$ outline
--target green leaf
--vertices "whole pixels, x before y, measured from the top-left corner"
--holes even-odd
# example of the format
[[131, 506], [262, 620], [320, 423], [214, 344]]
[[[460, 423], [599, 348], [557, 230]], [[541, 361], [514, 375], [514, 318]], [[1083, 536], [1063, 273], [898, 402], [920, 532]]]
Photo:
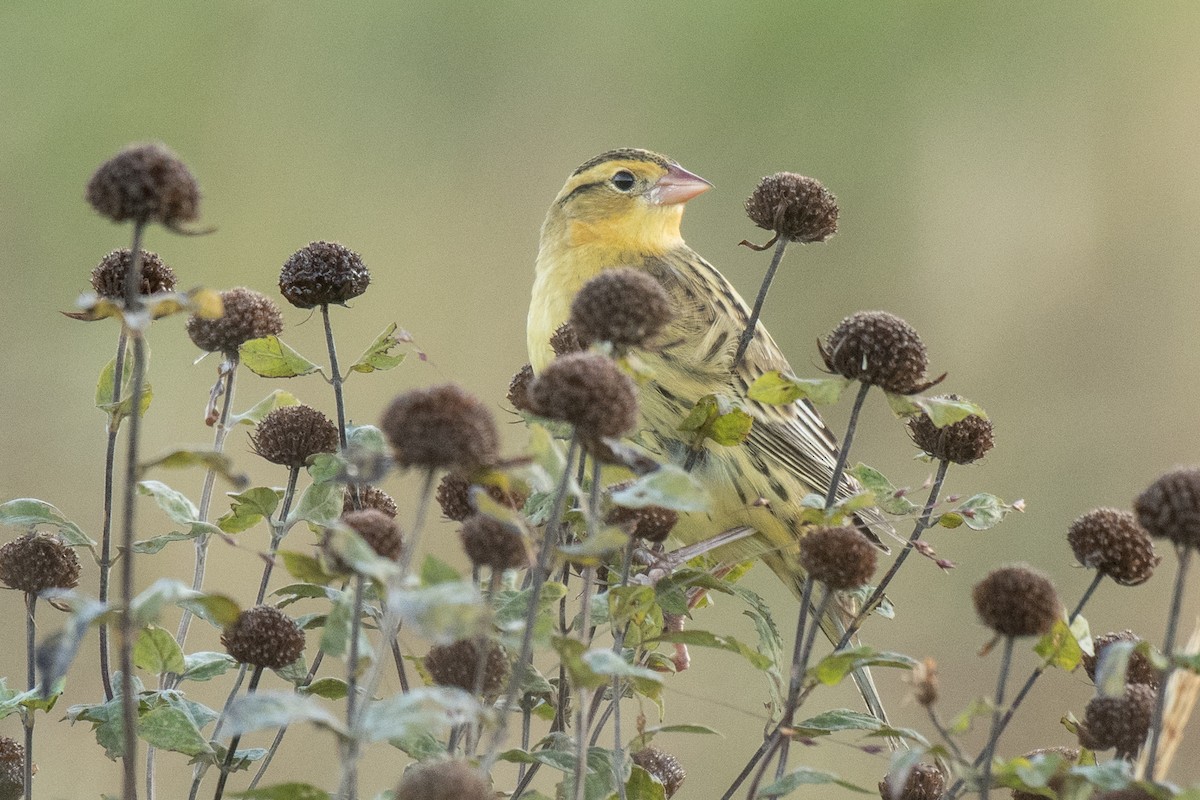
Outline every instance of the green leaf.
[[911, 669], [918, 663], [909, 656], [900, 653], [877, 651], [867, 646], [861, 646], [850, 649], [842, 650], [826, 656], [808, 672], [824, 685], [836, 685], [857, 669], [869, 667], [888, 667]]
[[140, 716], [138, 723], [138, 737], [159, 749], [182, 753], [186, 755], [193, 756], [213, 752], [211, 747], [193, 719], [182, 708], [166, 705], [151, 710]]
[[715, 648], [737, 653], [751, 663], [756, 669], [764, 670], [773, 665], [771, 659], [757, 650], [743, 643], [731, 636], [722, 636], [703, 630], [694, 629], [668, 633], [655, 640], [649, 640], [685, 644], [691, 646]]
[[567, 560], [575, 564], [586, 566], [595, 566], [600, 564], [604, 556], [614, 551], [623, 549], [629, 541], [630, 537], [623, 531], [615, 527], [606, 527], [594, 535], [576, 544], [563, 545], [558, 548], [558, 552]]
[[169, 604], [175, 604], [182, 600], [190, 600], [203, 596], [179, 580], [160, 578], [133, 599], [132, 606], [135, 621], [139, 627], [157, 622], [164, 607]]
[[803, 737], [827, 735], [837, 731], [852, 730], [875, 731], [883, 727], [882, 723], [872, 715], [845, 709], [835, 709], [805, 720], [795, 725], [796, 735]]
[[123, 752], [122, 717], [122, 697], [118, 696], [104, 704], [71, 706], [67, 711], [67, 719], [73, 723], [81, 721], [90, 723], [98, 743], [104, 748], [106, 756], [112, 760], [119, 758]]
[[960, 514], [956, 512], [946, 512], [937, 517], [933, 524], [939, 525], [948, 529], [954, 529], [959, 527], [965, 522], [965, 518]]
[[300, 694], [317, 696], [329, 700], [340, 700], [348, 694], [348, 685], [344, 679], [329, 677], [325, 677], [316, 680], [311, 683], [300, 688]]
[[184, 656], [184, 669], [179, 674], [181, 680], [190, 680], [198, 682], [207, 681], [224, 674], [231, 668], [236, 666], [237, 662], [226, 653], [207, 651], [192, 653]]
[[150, 626], [140, 631], [133, 649], [133, 662], [136, 667], [155, 674], [169, 672], [180, 673], [186, 668], [182, 651], [172, 635], [160, 627]]
[[725, 396], [709, 394], [699, 399], [677, 430], [694, 434], [694, 446], [698, 446], [705, 440], [711, 440], [723, 446], [732, 446], [742, 443], [748, 436], [752, 427], [753, 417]]
[[461, 581], [462, 577], [452, 566], [432, 555], [426, 555], [420, 570], [420, 581], [422, 585], [428, 586], [443, 583]]
[[918, 397], [911, 398], [929, 417], [936, 428], [941, 428], [958, 422], [970, 416], [977, 416], [987, 420], [987, 414], [981, 407], [965, 399], [941, 396], [937, 397]]
[[772, 405], [782, 405], [789, 404], [801, 399], [806, 399], [817, 405], [837, 403], [844, 389], [852, 382], [848, 378], [836, 377], [817, 379], [802, 379], [776, 371], [769, 371], [754, 381], [748, 392], [749, 399]]
[[[519, 632], [523, 625], [533, 589], [516, 590], [506, 589], [498, 592], [495, 610], [495, 624], [502, 630]], [[548, 581], [543, 585], [538, 604], [538, 612], [535, 616], [535, 636], [541, 641], [547, 633], [556, 624], [555, 606], [566, 594], [566, 586], [560, 582]]]
[[269, 518], [275, 511], [282, 499], [283, 491], [278, 489], [263, 487], [255, 487], [240, 493], [227, 493], [231, 500], [231, 510], [217, 520], [216, 524], [223, 531], [230, 534], [240, 533], [252, 527], [265, 518]]
[[609, 617], [615, 627], [629, 622], [636, 626], [641, 624], [655, 604], [656, 598], [655, 588], [650, 586], [630, 584], [614, 587], [607, 592], [607, 601]]
[[[107, 411], [114, 402], [114, 386], [115, 378], [116, 356], [105, 364], [101, 371], [97, 382], [95, 394], [95, 404], [97, 408]], [[128, 355], [128, 345], [126, 345], [126, 356], [123, 361], [123, 369], [121, 381], [121, 391], [116, 397], [117, 401], [126, 393], [125, 388], [132, 377], [132, 359]]]
[[371, 703], [364, 711], [362, 726], [364, 741], [376, 741], [406, 737], [417, 733], [426, 732], [441, 736], [457, 725], [479, 722], [483, 709], [471, 694], [460, 689], [444, 687], [417, 687], [410, 691]]
[[1053, 625], [1050, 631], [1040, 638], [1033, 650], [1048, 663], [1069, 672], [1075, 669], [1081, 661], [1083, 652], [1074, 634], [1064, 619], [1059, 618]]
[[346, 463], [338, 454], [330, 453], [318, 453], [312, 457], [305, 469], [315, 484], [326, 484], [334, 481], [345, 471]]
[[314, 699], [289, 692], [259, 692], [237, 698], [227, 710], [225, 720], [225, 733], [231, 736], [305, 722], [310, 722], [319, 728], [342, 736], [346, 735], [345, 727], [338, 717]]
[[229, 415], [229, 428], [239, 424], [256, 425], [272, 411], [280, 408], [299, 404], [299, 400], [292, 393], [276, 389], [249, 409], [242, 413]]
[[[125, 419], [131, 416], [133, 407], [133, 396], [127, 392], [123, 392], [122, 399], [116, 402], [100, 403], [96, 406], [110, 416], [110, 428], [114, 429]], [[139, 407], [139, 417], [143, 417], [150, 406], [153, 398], [153, 385], [146, 380], [143, 384]]]
[[856, 785], [840, 778], [836, 774], [801, 767], [785, 775], [782, 779], [759, 790], [755, 798], [773, 798], [782, 797], [790, 794], [802, 785], [823, 784], [833, 784], [858, 793], [873, 794], [873, 791]]
[[334, 657], [340, 657], [347, 652], [354, 612], [353, 593], [344, 591], [334, 602], [328, 614], [319, 645], [322, 652]]
[[318, 366], [272, 335], [244, 342], [239, 349], [241, 363], [257, 375], [267, 378], [290, 378], [310, 374], [319, 370]]
[[628, 747], [629, 752], [636, 752], [648, 746], [656, 735], [663, 733], [702, 734], [703, 735], [722, 735], [716, 730], [703, 725], [695, 724], [673, 724], [647, 727], [629, 742]]
[[19, 498], [0, 504], [0, 525], [5, 525], [32, 530], [41, 525], [48, 525], [54, 528], [64, 543], [72, 547], [80, 546], [95, 547], [97, 543], [85, 534], [76, 524], [65, 518], [55, 506], [35, 498]]
[[297, 506], [290, 514], [287, 521], [289, 525], [299, 520], [303, 520], [319, 527], [329, 527], [340, 517], [343, 504], [343, 488], [336, 483], [314, 483], [305, 490]]
[[859, 463], [852, 469], [847, 471], [855, 478], [868, 490], [874, 495], [875, 504], [885, 512], [896, 515], [904, 515], [916, 512], [921, 509], [905, 497], [881, 472], [863, 463]]
[[193, 540], [201, 536], [204, 532], [191, 533], [174, 532], [134, 542], [133, 552], [152, 555], [159, 552], [172, 542]]
[[1106, 697], [1119, 697], [1124, 694], [1126, 682], [1126, 675], [1129, 662], [1138, 644], [1134, 641], [1115, 641], [1103, 649], [1095, 669], [1095, 684], [1099, 695]]
[[469, 581], [441, 583], [412, 589], [397, 590], [391, 593], [391, 604], [399, 613], [408, 631], [410, 628], [423, 637], [441, 642], [449, 642], [478, 635], [486, 622], [487, 611], [477, 588]]
[[397, 325], [393, 322], [376, 338], [351, 366], [350, 370], [361, 373], [367, 373], [392, 369], [402, 363], [405, 358], [405, 354], [391, 354], [392, 350], [398, 347], [404, 342], [411, 341], [406, 334], [401, 334], [407, 338], [395, 336]]
[[628, 800], [666, 800], [665, 787], [659, 779], [635, 764], [631, 769], [631, 773], [625, 788], [625, 795]]
[[965, 523], [970, 529], [978, 531], [991, 529], [1001, 522], [1009, 509], [1000, 498], [990, 494], [980, 493], [969, 498], [958, 506], [955, 511], [963, 517]]
[[247, 800], [332, 800], [332, 796], [327, 792], [309, 784], [293, 782], [232, 793], [232, 797]]
[[675, 465], [665, 464], [654, 471], [640, 477], [627, 487], [611, 495], [613, 503], [628, 508], [643, 508], [649, 506], [659, 506], [678, 511], [692, 512], [708, 510], [710, 500], [707, 491], [694, 476]]
[[335, 580], [337, 576], [331, 574], [325, 570], [319, 559], [310, 554], [293, 551], [279, 550], [276, 554], [281, 560], [285, 569], [291, 576], [304, 583], [324, 586]]
[[249, 484], [248, 475], [234, 470], [232, 459], [226, 454], [206, 449], [178, 449], [170, 452], [152, 461], [143, 463], [140, 467], [142, 475], [154, 468], [178, 469], [196, 467], [213, 472], [239, 489]]
[[240, 607], [232, 598], [222, 594], [210, 593], [205, 593], [198, 596], [180, 599], [177, 604], [217, 628], [224, 628], [234, 623], [242, 611]]
[[72, 611], [62, 630], [45, 638], [37, 647], [35, 657], [39, 679], [38, 691], [44, 696], [48, 695], [65, 677], [90, 626], [109, 610], [107, 605], [81, 595], [71, 594]]

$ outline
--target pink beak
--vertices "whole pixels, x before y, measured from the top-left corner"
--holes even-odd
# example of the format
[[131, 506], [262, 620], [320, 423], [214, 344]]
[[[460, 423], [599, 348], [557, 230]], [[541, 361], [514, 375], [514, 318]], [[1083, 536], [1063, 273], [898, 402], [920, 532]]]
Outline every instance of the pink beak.
[[704, 192], [711, 188], [712, 184], [706, 180], [690, 172], [676, 164], [671, 164], [666, 174], [658, 180], [648, 193], [648, 200], [657, 205], [670, 205], [683, 203]]

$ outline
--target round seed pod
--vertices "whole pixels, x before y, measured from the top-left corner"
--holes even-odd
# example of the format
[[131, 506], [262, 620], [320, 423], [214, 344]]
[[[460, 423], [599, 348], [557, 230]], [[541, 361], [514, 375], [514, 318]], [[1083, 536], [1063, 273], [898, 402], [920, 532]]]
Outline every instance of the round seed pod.
[[[909, 418], [907, 425], [913, 442], [926, 453], [935, 458], [962, 465], [973, 463], [983, 457], [993, 446], [993, 427], [988, 419], [973, 415], [938, 429], [925, 411]], [[947, 395], [948, 399], [958, 400], [956, 395]]]
[[638, 419], [637, 389], [632, 380], [608, 358], [596, 353], [583, 352], [557, 357], [534, 380], [529, 389], [529, 399], [539, 415], [571, 424], [583, 439], [620, 438], [634, 429]]
[[1044, 574], [1024, 566], [1012, 566], [995, 569], [973, 588], [973, 597], [976, 611], [982, 622], [997, 633], [1007, 637], [1038, 636], [1046, 634], [1061, 615], [1061, 608], [1054, 586]]
[[529, 401], [528, 394], [529, 386], [535, 377], [531, 364], [525, 364], [513, 377], [510, 383], [507, 395], [508, 402], [517, 410], [528, 413], [534, 413]]
[[0, 736], [0, 800], [20, 800], [24, 795], [24, 759], [25, 755], [24, 746], [10, 737]]
[[475, 514], [464, 521], [460, 534], [464, 550], [474, 566], [487, 566], [497, 572], [512, 569], [528, 567], [530, 559], [528, 546], [520, 530], [491, 517], [480, 514]]
[[[631, 535], [653, 543], [664, 542], [679, 520], [678, 513], [671, 509], [658, 506], [649, 506], [638, 508], [630, 508], [614, 504], [606, 516], [606, 522], [620, 527]], [[625, 488], [628, 482], [611, 487], [613, 491]]]
[[224, 310], [223, 316], [212, 320], [194, 315], [189, 317], [186, 327], [188, 335], [196, 346], [205, 351], [235, 353], [241, 345], [250, 340], [280, 333], [283, 328], [282, 314], [273, 300], [258, 292], [240, 287], [220, 292]]
[[869, 582], [876, 568], [876, 550], [869, 540], [856, 529], [849, 526], [831, 527], [822, 525], [807, 532], [800, 541], [800, 564], [807, 571], [809, 579], [825, 584], [831, 590], [838, 591], [856, 588]]
[[272, 606], [260, 605], [241, 612], [236, 620], [224, 630], [220, 639], [228, 654], [240, 663], [276, 670], [281, 669], [295, 662], [303, 652], [305, 641], [303, 632], [293, 620]]
[[[437, 645], [431, 648], [424, 660], [425, 668], [436, 685], [460, 688], [468, 692], [474, 692], [475, 678], [479, 655], [476, 640], [464, 639], [448, 645]], [[510, 667], [507, 655], [499, 644], [489, 640], [487, 644], [487, 650], [482, 693], [485, 698], [498, 696], [504, 689], [510, 674]]]
[[129, 146], [101, 165], [91, 177], [86, 190], [86, 200], [99, 213], [115, 222], [130, 220], [145, 222], [159, 222], [170, 228], [197, 218], [200, 195], [198, 184], [184, 163], [162, 144], [153, 143]]
[[[475, 485], [467, 478], [458, 473], [451, 472], [446, 474], [438, 485], [435, 496], [446, 518], [455, 521], [463, 521], [475, 514], [476, 509], [471, 497], [471, 488]], [[498, 503], [514, 510], [522, 508], [527, 498], [523, 492], [513, 489], [506, 491], [495, 485], [488, 485], [484, 487], [490, 497]]]
[[[126, 277], [132, 265], [131, 250], [127, 248], [114, 251], [105, 256], [91, 272], [91, 285], [98, 296], [110, 300], [119, 301], [124, 299]], [[141, 250], [139, 293], [144, 296], [157, 293], [174, 291], [177, 279], [175, 273], [156, 253]]]
[[630, 268], [607, 269], [586, 283], [577, 294], [571, 305], [570, 326], [583, 346], [606, 340], [619, 347], [644, 346], [662, 331], [672, 318], [670, 299], [662, 285], [646, 273]]
[[555, 356], [562, 356], [583, 350], [579, 338], [569, 322], [565, 322], [556, 329], [549, 342]]
[[905, 321], [889, 313], [881, 311], [859, 312], [844, 319], [819, 347], [827, 369], [848, 378], [870, 384], [896, 394], [911, 394], [925, 390], [935, 382], [926, 381], [927, 357], [925, 347], [915, 330]]
[[1200, 548], [1200, 468], [1177, 468], [1161, 476], [1136, 498], [1134, 509], [1139, 523], [1153, 537], [1164, 538], [1181, 547]]
[[678, 790], [686, 778], [686, 773], [679, 761], [674, 755], [653, 746], [649, 746], [638, 751], [631, 756], [633, 763], [642, 768], [662, 784], [666, 798], [671, 798]]
[[[1143, 640], [1129, 629], [1118, 632], [1112, 632], [1093, 638], [1094, 655], [1082, 654], [1082, 663], [1087, 674], [1092, 681], [1096, 682], [1096, 670], [1106, 648], [1117, 642], [1126, 642], [1139, 643]], [[1126, 667], [1125, 683], [1148, 685], [1157, 690], [1161, 673], [1154, 667], [1146, 656], [1136, 651], [1131, 654]]]
[[[357, 487], [358, 493], [358, 504], [361, 509], [373, 509], [381, 512], [392, 518], [397, 516], [398, 510], [394, 499], [385, 492], [376, 487], [367, 485], [361, 485]], [[356, 510], [354, 492], [348, 487], [344, 494], [342, 515]]]
[[1124, 694], [1119, 697], [1098, 696], [1089, 701], [1085, 711], [1085, 717], [1079, 728], [1080, 745], [1093, 750], [1104, 750], [1115, 747], [1117, 758], [1133, 758], [1146, 739], [1156, 700], [1156, 689], [1140, 684], [1127, 684]]
[[[1041, 756], [1053, 754], [1062, 757], [1062, 763], [1055, 775], [1049, 779], [1048, 786], [1058, 793], [1062, 787], [1062, 781], [1070, 767], [1077, 763], [1080, 756], [1079, 748], [1060, 746], [1047, 748], [1039, 748], [1026, 753], [1023, 757], [1031, 760]], [[1043, 796], [1013, 788], [1012, 793], [1013, 800], [1036, 800]]]
[[339, 446], [339, 437], [336, 425], [319, 411], [309, 406], [301, 404], [274, 409], [261, 420], [250, 436], [253, 452], [270, 462], [292, 468], [303, 468], [313, 456], [322, 453], [335, 453]]
[[[403, 538], [400, 530], [394, 519], [381, 511], [373, 509], [344, 512], [340, 521], [353, 530], [368, 544], [377, 555], [394, 561], [399, 559], [403, 549]], [[330, 557], [330, 562], [341, 572], [350, 571], [349, 566], [335, 553], [329, 551], [332, 531], [327, 530], [322, 541], [322, 546]]]
[[494, 796], [487, 779], [465, 762], [458, 760], [444, 760], [413, 765], [406, 771], [395, 792], [395, 800], [493, 800]]
[[0, 546], [0, 581], [12, 588], [31, 594], [54, 588], [68, 589], [77, 586], [80, 573], [80, 563], [73, 549], [54, 536], [43, 534], [31, 533]]
[[1132, 586], [1148, 581], [1162, 557], [1156, 555], [1152, 541], [1131, 512], [1109, 508], [1099, 508], [1080, 516], [1069, 528], [1068, 541], [1077, 560], [1084, 566], [1094, 568], [1121, 585]]
[[293, 306], [306, 309], [328, 304], [341, 304], [364, 293], [370, 282], [369, 271], [358, 254], [341, 244], [322, 241], [315, 241], [297, 251], [283, 265], [279, 280], [279, 287], [282, 294]]
[[456, 385], [446, 384], [428, 388], [409, 391], [396, 397], [384, 412], [380, 427], [391, 445], [396, 463], [402, 467], [447, 468], [468, 472], [480, 466], [494, 463], [498, 457], [498, 435], [493, 418], [485, 405]]
[[781, 238], [804, 243], [825, 241], [836, 233], [839, 210], [834, 196], [816, 179], [788, 172], [781, 172], [763, 178], [745, 202], [746, 214], [758, 227], [776, 232]]
[[917, 763], [908, 773], [902, 786], [895, 786], [894, 776], [889, 775], [877, 785], [882, 800], [939, 800], [945, 789], [945, 776], [935, 765]]
[[914, 696], [918, 704], [926, 708], [935, 704], [939, 696], [939, 684], [937, 666], [936, 661], [928, 656], [913, 668], [913, 674]]

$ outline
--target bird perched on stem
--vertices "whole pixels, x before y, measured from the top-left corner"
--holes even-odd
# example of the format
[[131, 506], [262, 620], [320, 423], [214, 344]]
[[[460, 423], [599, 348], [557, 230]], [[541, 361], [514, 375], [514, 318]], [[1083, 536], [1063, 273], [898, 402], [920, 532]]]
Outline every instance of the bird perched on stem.
[[[608, 269], [632, 266], [657, 280], [671, 299], [674, 318], [659, 338], [666, 346], [641, 354], [652, 375], [641, 388], [640, 442], [662, 459], [684, 466], [709, 490], [712, 505], [707, 512], [683, 515], [671, 534], [684, 544], [694, 544], [735, 528], [750, 527], [756, 532], [716, 551], [717, 557], [730, 563], [756, 558], [763, 560], [800, 599], [806, 578], [798, 559], [800, 538], [805, 535], [799, 501], [810, 493], [825, 494], [832, 479], [839, 444], [807, 401], [779, 407], [748, 400], [747, 391], [756, 378], [770, 370], [792, 372], [786, 359], [764, 326], [757, 325], [741, 362], [734, 366], [734, 354], [751, 315], [746, 303], [723, 275], [684, 242], [679, 229], [685, 202], [710, 189], [711, 184], [663, 156], [641, 149], [619, 149], [600, 154], [576, 168], [552, 203], [542, 229], [527, 328], [530, 363], [538, 373], [555, 357], [549, 339], [570, 316], [572, 301], [586, 282]], [[718, 394], [737, 403], [754, 418], [748, 437], [741, 445], [697, 444], [678, 429], [697, 401]], [[835, 643], [851, 614], [832, 603], [820, 626]], [[883, 719], [883, 710], [868, 672], [855, 673], [855, 679], [871, 711]], [[857, 515], [868, 525], [884, 530], [888, 524], [871, 508]], [[841, 482], [837, 496], [848, 497], [861, 489], [848, 477]]]

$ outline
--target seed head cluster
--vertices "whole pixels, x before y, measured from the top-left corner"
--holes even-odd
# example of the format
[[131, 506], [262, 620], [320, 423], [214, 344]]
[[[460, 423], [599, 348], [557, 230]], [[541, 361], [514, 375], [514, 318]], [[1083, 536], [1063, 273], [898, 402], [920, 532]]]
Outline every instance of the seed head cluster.
[[[928, 413], [922, 412], [908, 419], [908, 429], [913, 442], [924, 452], [935, 458], [957, 464], [966, 465], [981, 459], [994, 446], [992, 422], [983, 417], [972, 415], [954, 423], [940, 427], [935, 426]], [[948, 394], [947, 399], [958, 400], [957, 396]]]
[[906, 395], [923, 391], [938, 381], [926, 381], [927, 357], [925, 346], [914, 329], [902, 319], [884, 311], [857, 312], [844, 319], [829, 335], [825, 343], [820, 345], [820, 351], [827, 369], [848, 378], [877, 386], [889, 392]]
[[254, 452], [270, 462], [296, 469], [304, 467], [313, 456], [322, 453], [335, 453], [339, 445], [338, 431], [335, 424], [319, 411], [309, 406], [301, 404], [276, 408], [264, 417], [250, 437]]
[[876, 567], [876, 549], [869, 540], [853, 527], [848, 526], [830, 527], [826, 526], [812, 529], [801, 539], [799, 560], [811, 579], [824, 584], [831, 590], [838, 591], [856, 588], [865, 584], [871, 579]]
[[[1121, 642], [1139, 643], [1143, 640], [1129, 629], [1118, 632], [1112, 632], [1093, 638], [1094, 655], [1083, 654], [1082, 663], [1089, 678], [1095, 683], [1097, 677], [1096, 671], [1103, 657], [1104, 651], [1113, 644]], [[1130, 684], [1144, 684], [1157, 689], [1161, 675], [1145, 655], [1135, 650], [1131, 654], [1126, 666], [1125, 683]]]
[[[377, 487], [366, 485], [357, 486], [358, 506], [362, 509], [373, 509], [381, 512], [392, 518], [396, 517], [398, 510], [395, 500], [389, 495]], [[344, 493], [342, 514], [356, 510], [354, 492], [348, 487]]]
[[130, 220], [145, 222], [158, 222], [172, 228], [197, 218], [200, 195], [198, 184], [186, 165], [173, 153], [160, 143], [132, 145], [102, 164], [91, 177], [86, 190], [86, 200], [99, 213], [115, 222]]
[[240, 663], [263, 668], [278, 670], [295, 662], [303, 652], [305, 641], [303, 632], [293, 620], [272, 606], [260, 605], [241, 612], [238, 618], [222, 632], [221, 641], [229, 655]]
[[369, 271], [358, 254], [341, 244], [322, 241], [316, 241], [297, 251], [283, 265], [279, 280], [280, 293], [294, 306], [305, 309], [330, 304], [341, 304], [364, 293], [370, 282]]
[[597, 353], [581, 352], [558, 357], [534, 380], [529, 389], [529, 398], [538, 415], [572, 424], [582, 439], [619, 438], [633, 430], [637, 423], [638, 411], [637, 391], [633, 381], [608, 358]]
[[[1061, 746], [1046, 748], [1039, 748], [1026, 753], [1023, 757], [1031, 760], [1049, 755], [1058, 755], [1061, 759], [1061, 763], [1053, 776], [1048, 780], [1047, 785], [1058, 794], [1062, 786], [1063, 780], [1071, 766], [1075, 765], [1079, 760], [1080, 752], [1078, 748]], [[1014, 789], [1012, 793], [1013, 800], [1035, 800], [1043, 796], [1030, 792]]]
[[525, 364], [511, 379], [507, 395], [508, 402], [519, 412], [534, 413], [528, 395], [529, 387], [535, 377], [531, 364]]
[[68, 589], [77, 586], [80, 573], [80, 563], [73, 549], [54, 536], [43, 534], [31, 533], [0, 546], [0, 581], [11, 588], [33, 594], [52, 588]]
[[283, 330], [282, 314], [274, 301], [262, 294], [250, 289], [240, 287], [220, 292], [224, 312], [221, 317], [213, 319], [192, 315], [187, 322], [187, 331], [194, 344], [201, 349], [210, 352], [235, 353], [241, 345], [250, 340], [278, 334]]
[[1161, 556], [1156, 555], [1152, 541], [1131, 512], [1109, 508], [1099, 508], [1082, 515], [1071, 524], [1068, 533], [1068, 541], [1077, 560], [1084, 566], [1094, 568], [1119, 584], [1133, 586], [1141, 584], [1148, 580], [1161, 560]]
[[973, 588], [973, 598], [976, 611], [982, 622], [997, 633], [1008, 637], [1039, 636], [1045, 634], [1060, 617], [1060, 604], [1054, 586], [1044, 574], [1024, 566], [1012, 566], [995, 569]]
[[1167, 539], [1178, 546], [1200, 549], [1200, 468], [1191, 467], [1176, 469], [1161, 476], [1136, 498], [1134, 509], [1139, 523], [1153, 537]]
[[1117, 758], [1133, 758], [1145, 740], [1148, 732], [1156, 700], [1156, 689], [1142, 684], [1127, 684], [1123, 695], [1118, 697], [1098, 696], [1089, 701], [1085, 711], [1085, 717], [1079, 728], [1080, 745], [1093, 750], [1104, 750], [1115, 747]]
[[577, 294], [571, 306], [570, 324], [580, 343], [586, 346], [596, 342], [607, 341], [619, 347], [645, 347], [672, 319], [670, 299], [662, 285], [647, 274], [631, 268], [608, 269], [586, 283]]
[[446, 518], [451, 520], [460, 522], [475, 514], [476, 509], [471, 497], [472, 486], [478, 485], [485, 489], [490, 497], [498, 503], [511, 509], [518, 510], [522, 508], [527, 498], [525, 492], [515, 488], [504, 489], [496, 485], [473, 484], [472, 481], [458, 473], [452, 472], [444, 476], [437, 488], [435, 496]]
[[[399, 559], [403, 548], [403, 536], [394, 518], [374, 508], [342, 513], [341, 522], [358, 534], [373, 551], [381, 557], [395, 561]], [[327, 530], [322, 541], [322, 546], [335, 569], [342, 573], [351, 571], [350, 567], [332, 550], [333, 530]]]
[[[475, 640], [463, 639], [448, 645], [437, 645], [431, 648], [424, 660], [425, 668], [436, 685], [460, 688], [468, 692], [474, 692], [479, 655]], [[507, 655], [499, 644], [488, 640], [485, 660], [482, 696], [487, 697], [497, 697], [504, 689], [510, 673], [510, 667]]]
[[893, 776], [889, 775], [877, 785], [882, 800], [939, 800], [945, 791], [945, 776], [936, 766], [919, 762], [909, 771], [902, 787], [894, 785]]
[[[614, 505], [606, 516], [606, 522], [621, 527], [631, 535], [653, 543], [664, 542], [679, 520], [677, 511], [659, 506], [647, 506], [639, 508], [630, 508], [618, 505]], [[629, 484], [623, 484], [612, 488], [618, 489]]]
[[8, 736], [0, 736], [0, 800], [18, 800], [24, 796], [24, 763], [25, 753], [24, 746]]
[[474, 566], [491, 568], [494, 572], [527, 567], [530, 560], [529, 549], [521, 531], [515, 527], [483, 514], [477, 514], [466, 518], [459, 534], [465, 552]]
[[[132, 265], [131, 250], [127, 248], [113, 251], [103, 258], [91, 272], [91, 284], [96, 294], [102, 298], [115, 301], [123, 300], [125, 295], [125, 282], [127, 274]], [[176, 284], [176, 273], [155, 253], [143, 249], [141, 253], [140, 270], [141, 281], [139, 289], [140, 294], [145, 296], [157, 293], [174, 291]]]
[[563, 322], [552, 335], [549, 342], [555, 356], [562, 356], [581, 351], [583, 347], [578, 336], [570, 322]]
[[678, 790], [686, 778], [686, 773], [679, 761], [674, 755], [653, 746], [649, 746], [632, 754], [632, 761], [655, 778], [663, 785], [666, 798], [671, 798]]
[[758, 227], [776, 232], [779, 236], [792, 241], [805, 243], [825, 241], [836, 233], [839, 210], [834, 196], [816, 179], [788, 172], [781, 172], [763, 178], [745, 202], [746, 214]]
[[385, 411], [380, 426], [391, 446], [396, 463], [405, 468], [411, 467], [460, 469], [468, 472], [480, 466], [495, 463], [498, 457], [498, 435], [492, 415], [483, 403], [456, 385], [446, 384], [410, 391], [396, 397]]
[[494, 795], [486, 778], [464, 761], [456, 760], [444, 760], [419, 763], [406, 770], [395, 792], [395, 800], [493, 800]]

